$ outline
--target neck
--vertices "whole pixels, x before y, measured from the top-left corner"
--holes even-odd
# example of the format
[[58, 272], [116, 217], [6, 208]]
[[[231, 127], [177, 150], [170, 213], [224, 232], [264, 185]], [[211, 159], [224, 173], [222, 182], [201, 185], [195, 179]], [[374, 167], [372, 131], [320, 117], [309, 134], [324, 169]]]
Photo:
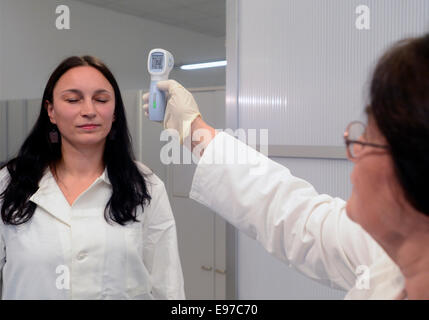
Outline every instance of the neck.
[[429, 240], [429, 231], [425, 232], [415, 232], [412, 236], [408, 237], [398, 249], [396, 255], [396, 262], [405, 278], [405, 283], [407, 294], [409, 299], [429, 299], [429, 246], [428, 248]]
[[408, 299], [429, 299], [429, 235], [429, 218], [421, 213], [416, 213], [414, 223], [404, 222], [401, 227], [397, 229], [400, 232], [395, 232], [395, 236], [386, 237], [380, 242], [389, 255], [398, 266], [405, 278], [405, 288]]
[[103, 154], [104, 150], [105, 142], [96, 145], [80, 146], [76, 146], [63, 139], [61, 147], [62, 157], [56, 167], [56, 171], [59, 171], [62, 176], [73, 177], [77, 178], [99, 176], [104, 170]]

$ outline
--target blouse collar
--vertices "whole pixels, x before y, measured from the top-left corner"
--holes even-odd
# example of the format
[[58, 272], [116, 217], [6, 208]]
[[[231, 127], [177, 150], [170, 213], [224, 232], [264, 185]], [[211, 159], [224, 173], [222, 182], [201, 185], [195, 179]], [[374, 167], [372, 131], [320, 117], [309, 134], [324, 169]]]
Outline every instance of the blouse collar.
[[[93, 188], [101, 183], [111, 186], [106, 167], [101, 175], [73, 202], [72, 206], [68, 203], [64, 195], [58, 185], [48, 166], [45, 170], [43, 175], [39, 183], [39, 189], [28, 199], [42, 208], [57, 219], [70, 226], [70, 209], [80, 206], [78, 200]], [[93, 206], [93, 204], [87, 203], [85, 204], [89, 206]], [[85, 207], [77, 209], [85, 209]]]

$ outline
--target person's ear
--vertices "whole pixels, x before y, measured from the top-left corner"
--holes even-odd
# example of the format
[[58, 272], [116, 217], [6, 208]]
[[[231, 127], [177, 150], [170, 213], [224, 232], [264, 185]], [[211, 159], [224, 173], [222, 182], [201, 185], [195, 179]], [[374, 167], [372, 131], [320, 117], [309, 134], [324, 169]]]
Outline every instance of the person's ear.
[[45, 102], [45, 108], [47, 111], [49, 117], [52, 124], [56, 124], [55, 117], [55, 111], [53, 107], [53, 104], [47, 100]]

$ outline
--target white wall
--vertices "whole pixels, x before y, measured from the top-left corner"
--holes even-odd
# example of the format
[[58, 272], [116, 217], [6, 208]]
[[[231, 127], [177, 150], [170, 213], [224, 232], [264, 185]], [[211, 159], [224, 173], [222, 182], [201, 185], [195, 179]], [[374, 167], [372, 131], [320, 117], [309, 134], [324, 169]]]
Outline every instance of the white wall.
[[[40, 98], [49, 75], [61, 60], [71, 55], [91, 54], [101, 58], [110, 68], [116, 77], [121, 89], [141, 89], [148, 88], [149, 79], [146, 66], [147, 56], [151, 48], [160, 47], [172, 52], [177, 62], [184, 61], [189, 62], [225, 57], [225, 46], [223, 38], [216, 38], [112, 11], [76, 1], [66, 0], [60, 2], [53, 0], [0, 0], [0, 100], [28, 98]], [[225, 85], [225, 72], [223, 67], [217, 69], [197, 71], [174, 71], [169, 75], [189, 87]], [[70, 6], [70, 30], [57, 30], [55, 26], [56, 15], [55, 10], [59, 4]]]

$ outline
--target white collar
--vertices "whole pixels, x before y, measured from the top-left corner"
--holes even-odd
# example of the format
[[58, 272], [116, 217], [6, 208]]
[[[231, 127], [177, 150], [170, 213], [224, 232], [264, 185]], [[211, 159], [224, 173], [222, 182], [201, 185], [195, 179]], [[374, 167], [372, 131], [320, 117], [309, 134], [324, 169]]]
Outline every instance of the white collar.
[[[43, 175], [39, 182], [39, 189], [28, 199], [33, 202], [62, 222], [70, 226], [70, 216], [69, 212], [71, 208], [64, 195], [59, 187], [48, 166], [45, 170]], [[73, 208], [77, 200], [85, 193], [99, 183], [103, 182], [110, 186], [111, 184], [107, 172], [107, 168], [106, 166], [103, 172], [91, 185], [87, 190], [78, 197], [73, 204]]]

